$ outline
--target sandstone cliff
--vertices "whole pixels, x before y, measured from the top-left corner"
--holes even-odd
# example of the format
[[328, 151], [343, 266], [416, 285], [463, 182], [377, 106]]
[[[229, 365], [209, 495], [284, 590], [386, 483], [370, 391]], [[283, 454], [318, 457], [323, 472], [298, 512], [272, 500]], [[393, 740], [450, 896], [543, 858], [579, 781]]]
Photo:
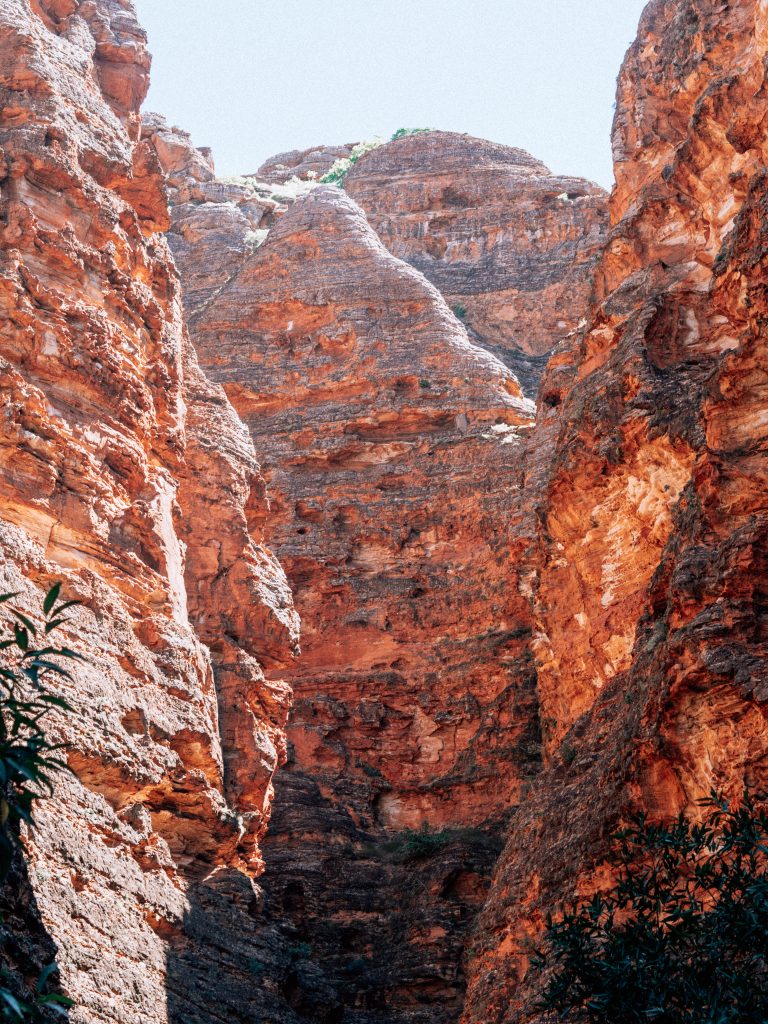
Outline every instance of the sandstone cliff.
[[61, 779], [55, 799], [41, 803], [38, 829], [29, 845], [30, 879], [42, 921], [58, 947], [63, 987], [76, 1000], [78, 1021], [149, 1021], [166, 1019], [167, 944], [189, 910], [187, 886], [215, 872], [260, 870], [259, 841], [268, 820], [272, 774], [281, 755], [290, 690], [278, 680], [296, 642], [296, 619], [284, 574], [259, 537], [267, 503], [250, 440], [222, 392], [200, 372], [184, 328], [177, 276], [164, 236], [169, 221], [162, 175], [152, 148], [140, 141], [139, 106], [146, 92], [149, 58], [129, 0], [8, 0], [0, 6], [0, 274], [2, 413], [0, 424], [0, 590], [20, 590], [23, 603], [39, 610], [40, 594], [55, 580], [64, 579], [66, 595], [82, 600], [68, 640], [90, 658], [67, 693], [76, 714], [57, 723], [75, 775]]
[[274, 184], [287, 184], [293, 177], [302, 180], [320, 179], [329, 172], [337, 160], [349, 157], [355, 145], [350, 144], [342, 146], [321, 146], [302, 151], [296, 150], [278, 154], [263, 163], [253, 177], [258, 180]]
[[[208, 203], [174, 205], [172, 239], [183, 277], [191, 279], [190, 325], [203, 365], [225, 388], [255, 439], [271, 497], [268, 534], [294, 589], [303, 624], [302, 657], [289, 677], [296, 696], [290, 725], [291, 765], [282, 782], [268, 887], [324, 969], [342, 978], [330, 981], [331, 999], [369, 987], [370, 1011], [413, 1005], [437, 987], [456, 1012], [461, 991], [459, 934], [465, 925], [447, 907], [432, 906], [453, 875], [466, 875], [467, 899], [476, 909], [484, 887], [471, 862], [478, 859], [487, 875], [494, 840], [481, 832], [463, 838], [444, 831], [498, 824], [538, 758], [537, 725], [526, 645], [530, 627], [529, 601], [509, 571], [523, 559], [513, 535], [522, 515], [519, 500], [522, 440], [531, 423], [531, 409], [507, 368], [473, 344], [437, 292], [420, 275], [386, 251], [357, 206], [338, 188], [324, 185], [273, 217], [268, 237], [256, 251], [247, 250], [238, 221], [225, 247], [216, 231], [206, 232], [202, 251], [187, 247], [191, 226], [209, 218]], [[398, 919], [409, 872], [385, 849], [390, 833], [425, 825], [456, 846], [432, 884], [437, 890]], [[293, 999], [322, 1006], [330, 998], [306, 967]], [[198, 283], [211, 266], [218, 267], [215, 290], [206, 297]], [[348, 971], [362, 957], [368, 960], [363, 984]], [[404, 989], [401, 980], [409, 970], [423, 976]], [[380, 969], [377, 947], [395, 961]]]
[[[210, 154], [155, 116], [138, 121], [150, 63], [129, 0], [8, 0], [0, 6], [0, 195], [3, 415], [0, 431], [0, 589], [18, 589], [31, 609], [55, 578], [83, 602], [70, 640], [92, 658], [68, 693], [77, 715], [58, 724], [75, 773], [41, 809], [19, 904], [17, 958], [58, 956], [78, 1022], [446, 1024], [462, 1014], [465, 945], [472, 930], [465, 1024], [532, 1021], [526, 951], [548, 909], [604, 883], [607, 836], [632, 809], [673, 814], [716, 787], [766, 786], [765, 273], [768, 208], [764, 120], [768, 14], [760, 0], [652, 0], [621, 74], [614, 134], [617, 178], [606, 250], [604, 197], [594, 185], [553, 175], [525, 153], [440, 131], [401, 139], [365, 156], [347, 178], [347, 193], [315, 181], [349, 146], [283, 153], [244, 178], [217, 181]], [[536, 418], [509, 366], [520, 368], [529, 391], [549, 352]], [[304, 621], [303, 658], [294, 663], [297, 623], [289, 583]], [[285, 756], [268, 834], [273, 772]], [[510, 836], [486, 896], [502, 833]], [[185, 315], [205, 373], [188, 343]]]
[[614, 132], [617, 184], [612, 200], [613, 231], [598, 272], [598, 300], [584, 338], [543, 386], [542, 409], [555, 445], [540, 513], [535, 647], [543, 725], [552, 760], [514, 823], [477, 935], [465, 1020], [486, 1023], [527, 1019], [526, 940], [536, 931], [543, 913], [574, 892], [589, 893], [605, 879], [606, 836], [632, 808], [660, 815], [697, 811], [695, 802], [714, 786], [736, 796], [744, 783], [763, 791], [766, 783], [765, 597], [766, 351], [764, 334], [766, 209], [765, 64], [768, 18], [764, 3], [744, 0], [725, 5], [714, 0], [655, 1], [649, 4], [621, 75]]
[[592, 274], [608, 228], [607, 194], [600, 188], [582, 179], [553, 175], [546, 166], [523, 151], [457, 133], [432, 131], [405, 136], [368, 154], [353, 167], [344, 186], [360, 206], [388, 249], [423, 273], [436, 286], [466, 325], [472, 339], [511, 366], [528, 396], [535, 399], [540, 375], [555, 345], [579, 325], [591, 296]]

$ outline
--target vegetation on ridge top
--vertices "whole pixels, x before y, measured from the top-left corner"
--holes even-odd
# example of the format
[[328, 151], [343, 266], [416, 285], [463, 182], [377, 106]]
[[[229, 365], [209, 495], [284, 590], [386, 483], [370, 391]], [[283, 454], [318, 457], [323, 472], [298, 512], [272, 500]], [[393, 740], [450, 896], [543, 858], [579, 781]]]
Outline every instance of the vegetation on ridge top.
[[337, 185], [343, 187], [346, 177], [354, 165], [366, 154], [381, 147], [389, 141], [395, 141], [402, 138], [431, 131], [431, 128], [418, 128], [412, 129], [400, 128], [393, 134], [389, 140], [379, 137], [359, 143], [352, 150], [350, 156], [337, 159], [329, 171], [319, 179], [320, 183]]

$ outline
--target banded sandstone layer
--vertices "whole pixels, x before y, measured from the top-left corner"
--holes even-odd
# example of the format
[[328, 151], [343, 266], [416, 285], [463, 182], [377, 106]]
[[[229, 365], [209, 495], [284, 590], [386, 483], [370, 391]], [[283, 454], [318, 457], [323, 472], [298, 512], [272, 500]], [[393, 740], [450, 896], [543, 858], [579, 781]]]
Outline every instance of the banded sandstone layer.
[[[139, 108], [148, 84], [149, 57], [128, 0], [6, 0], [0, 7], [0, 369], [3, 410], [0, 426], [0, 589], [18, 591], [25, 607], [39, 610], [41, 595], [54, 580], [64, 579], [66, 595], [82, 602], [66, 632], [70, 643], [89, 658], [65, 693], [75, 710], [56, 724], [75, 774], [60, 778], [55, 799], [41, 802], [38, 829], [28, 847], [32, 895], [22, 897], [28, 913], [37, 914], [57, 945], [63, 988], [75, 999], [77, 1021], [156, 1022], [167, 1019], [168, 949], [189, 909], [188, 885], [221, 886], [231, 873], [256, 874], [262, 865], [258, 843], [268, 820], [274, 768], [282, 755], [289, 690], [278, 678], [295, 645], [297, 623], [285, 577], [269, 550], [248, 532], [265, 515], [266, 501], [251, 442], [221, 390], [201, 374], [184, 329], [177, 273], [162, 233], [169, 223], [161, 171], [151, 148], [140, 140]], [[19, 964], [25, 977], [33, 975], [34, 961]], [[51, 955], [45, 942], [33, 957]]]
[[[461, 952], [495, 858], [496, 825], [512, 810], [510, 840], [474, 938], [466, 1022], [531, 1020], [525, 949], [546, 911], [574, 891], [589, 892], [605, 879], [606, 834], [633, 808], [674, 814], [711, 787], [765, 784], [765, 278], [768, 198], [764, 143], [766, 13], [758, 0], [653, 0], [621, 78], [614, 144], [618, 161], [613, 224], [588, 325], [559, 347], [546, 368], [536, 426], [505, 368], [477, 348], [432, 286], [384, 247], [349, 197], [285, 180], [328, 159], [322, 150], [275, 159], [258, 179], [217, 182], [208, 155], [153, 118], [138, 132], [148, 60], [127, 0], [9, 0], [0, 9], [3, 175], [2, 373], [6, 382], [0, 468], [4, 587], [21, 588], [30, 604], [58, 576], [86, 601], [75, 628], [96, 660], [70, 695], [80, 716], [65, 729], [78, 778], [61, 783], [60, 803], [45, 806], [30, 862], [32, 926], [33, 956], [50, 954], [53, 935], [77, 1020], [382, 1024], [456, 1020], [463, 997]], [[221, 390], [203, 378], [186, 344], [175, 275], [161, 234], [168, 222], [156, 153], [175, 194], [171, 233], [196, 337], [257, 437], [274, 499], [270, 509], [249, 443]], [[266, 895], [252, 885], [288, 697], [284, 675], [295, 677], [299, 697], [267, 851]], [[307, 666], [287, 669], [296, 624], [280, 569], [249, 533], [280, 545], [307, 621]], [[402, 825], [431, 824], [421, 852]], [[537, 780], [540, 718], [550, 764]]]
[[[506, 367], [472, 344], [437, 292], [419, 274], [387, 253], [354, 203], [339, 188], [317, 188], [282, 214], [258, 251], [245, 255], [210, 302], [202, 301], [189, 318], [196, 346], [209, 372], [224, 385], [257, 441], [271, 498], [270, 539], [289, 575], [303, 621], [302, 657], [291, 677], [295, 698], [290, 727], [291, 765], [279, 795], [272, 890], [324, 969], [338, 976], [329, 987], [341, 1010], [347, 994], [370, 991], [363, 1021], [411, 1009], [437, 987], [456, 1011], [461, 989], [456, 943], [426, 910], [436, 896], [405, 908], [404, 921], [398, 921], [407, 871], [370, 850], [404, 828], [468, 829], [500, 821], [538, 757], [537, 730], [526, 651], [530, 602], [508, 578], [514, 528], [522, 514], [510, 483], [520, 472], [521, 437], [531, 424], [530, 409]], [[487, 848], [483, 833], [467, 835], [435, 883], [439, 890], [467, 859], [469, 898], [476, 906], [483, 886], [470, 864], [479, 857], [487, 873], [489, 858], [468, 848], [468, 839]], [[330, 999], [305, 970], [294, 997], [315, 1007]], [[349, 967], [363, 958], [365, 978], [349, 978]], [[422, 976], [403, 989], [401, 972], [414, 971]], [[375, 953], [384, 947], [391, 962], [382, 972]], [[174, 232], [183, 237], [186, 228], [175, 209]]]
[[607, 882], [606, 837], [634, 809], [660, 816], [697, 812], [696, 801], [715, 787], [737, 797], [745, 783], [763, 793], [768, 780], [766, 578], [766, 405], [768, 373], [765, 330], [768, 193], [765, 140], [768, 9], [757, 0], [652, 0], [621, 74], [614, 131], [617, 185], [612, 198], [613, 230], [598, 272], [598, 301], [581, 344], [558, 358], [542, 389], [542, 421], [555, 443], [547, 490], [539, 499], [540, 533], [535, 601], [539, 697], [551, 764], [513, 821], [510, 838], [478, 929], [464, 1021], [486, 1024], [531, 1020], [536, 978], [526, 974], [526, 943], [540, 926], [544, 913], [575, 892], [586, 895]]
[[[181, 271], [191, 332], [205, 367], [223, 385], [252, 431], [271, 495], [270, 539], [293, 584], [303, 623], [303, 655], [290, 679], [297, 695], [290, 726], [290, 766], [281, 778], [267, 851], [266, 904], [263, 926], [283, 929], [283, 947], [308, 951], [275, 966], [258, 947], [265, 978], [306, 1020], [454, 1020], [462, 1002], [462, 936], [482, 901], [501, 825], [539, 761], [539, 729], [529, 662], [530, 608], [526, 561], [533, 523], [522, 495], [524, 437], [532, 423], [516, 381], [503, 365], [476, 346], [425, 278], [386, 251], [358, 207], [337, 188], [302, 186], [296, 178], [325, 153], [293, 154], [291, 180], [285, 168], [259, 176], [217, 182], [206, 152], [195, 150], [186, 134], [151, 115], [144, 126], [168, 175], [174, 203], [170, 240]], [[542, 196], [563, 183], [525, 153], [446, 133], [436, 136], [424, 154], [425, 174], [442, 165], [441, 188], [466, 184], [471, 152], [488, 172], [476, 194], [501, 207], [498, 179], [517, 219], [552, 244], [552, 212]], [[576, 216], [591, 224], [583, 251], [594, 245], [605, 220], [601, 190], [568, 180], [589, 194]], [[579, 285], [568, 317], [586, 312], [590, 263], [587, 257], [569, 275]], [[453, 231], [480, 231], [471, 196], [453, 206]], [[436, 832], [432, 858], [411, 857], [407, 828]], [[474, 268], [490, 292], [499, 282], [482, 265]], [[572, 203], [563, 205], [564, 234], [573, 234]], [[195, 965], [212, 958], [199, 935]], [[537, 227], [534, 194], [539, 188], [543, 231]], [[382, 147], [398, 157], [402, 141]], [[560, 337], [562, 325], [549, 338], [550, 349]]]
[[555, 175], [525, 151], [450, 132], [432, 131], [410, 135], [370, 152], [351, 169], [344, 188], [364, 210], [370, 223], [390, 251], [423, 273], [464, 321], [472, 341], [495, 354], [513, 370], [528, 397], [536, 399], [540, 375], [555, 345], [578, 327], [591, 299], [592, 277], [608, 228], [607, 196], [603, 189], [582, 179]]

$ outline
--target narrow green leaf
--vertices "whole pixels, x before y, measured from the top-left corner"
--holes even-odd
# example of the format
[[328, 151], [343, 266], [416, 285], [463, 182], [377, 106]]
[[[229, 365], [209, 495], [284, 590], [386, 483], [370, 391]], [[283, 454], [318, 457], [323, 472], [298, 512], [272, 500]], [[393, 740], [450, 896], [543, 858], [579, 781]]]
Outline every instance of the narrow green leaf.
[[18, 1018], [23, 1020], [26, 1013], [26, 1008], [10, 991], [5, 988], [0, 988], [0, 997]]
[[11, 614], [19, 620], [32, 636], [36, 636], [37, 632], [37, 629], [33, 622], [25, 615], [16, 609], [11, 609]]
[[49, 613], [54, 606], [61, 590], [61, 582], [57, 582], [49, 591], [45, 598], [43, 605], [43, 610], [46, 615]]
[[45, 633], [48, 634], [50, 633], [60, 626], [72, 620], [65, 617], [58, 617], [47, 622], [45, 626]]
[[58, 616], [64, 611], [70, 608], [80, 606], [83, 604], [80, 600], [71, 600], [58, 605], [53, 611], [51, 615]]
[[17, 646], [23, 651], [27, 651], [29, 648], [29, 635], [25, 629], [16, 625], [14, 627], [14, 633]]

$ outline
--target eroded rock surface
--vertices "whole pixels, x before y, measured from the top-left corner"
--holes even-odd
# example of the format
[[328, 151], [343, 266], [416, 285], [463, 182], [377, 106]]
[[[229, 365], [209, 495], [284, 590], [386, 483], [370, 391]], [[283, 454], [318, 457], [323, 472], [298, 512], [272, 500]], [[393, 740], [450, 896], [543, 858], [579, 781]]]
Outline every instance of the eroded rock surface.
[[349, 157], [354, 147], [353, 143], [341, 146], [321, 146], [303, 150], [295, 150], [279, 154], [264, 162], [253, 177], [269, 183], [285, 184], [295, 177], [301, 180], [319, 179], [329, 172], [337, 160]]
[[543, 726], [552, 761], [512, 823], [511, 837], [479, 927], [465, 1020], [485, 1023], [529, 1020], [532, 982], [525, 977], [527, 943], [547, 911], [575, 892], [588, 894], [610, 877], [602, 862], [612, 828], [636, 808], [654, 815], [697, 814], [696, 801], [715, 787], [737, 797], [744, 784], [765, 791], [768, 748], [766, 726], [765, 536], [768, 520], [765, 495], [766, 449], [765, 239], [766, 235], [765, 63], [768, 13], [762, 3], [654, 0], [646, 10], [620, 79], [614, 134], [617, 186], [611, 203], [616, 224], [598, 273], [599, 298], [583, 341], [547, 375], [541, 397], [555, 448], [546, 495], [542, 498], [535, 641]]
[[579, 325], [588, 308], [595, 264], [608, 229], [607, 195], [601, 188], [582, 179], [553, 175], [545, 165], [522, 150], [455, 133], [430, 130], [401, 138], [369, 153], [352, 168], [344, 188], [365, 211], [369, 221], [392, 253], [417, 268], [438, 288], [477, 344], [491, 351], [514, 370], [527, 395], [535, 399], [540, 375], [555, 345]]
[[[329, 1002], [353, 1015], [356, 999], [368, 999], [354, 1020], [451, 1019], [461, 998], [460, 939], [471, 909], [478, 908], [491, 862], [488, 830], [502, 819], [538, 759], [538, 734], [527, 649], [531, 606], [515, 577], [523, 549], [515, 547], [523, 439], [531, 424], [531, 408], [505, 366], [472, 343], [435, 288], [385, 249], [358, 207], [338, 187], [320, 186], [280, 215], [259, 251], [247, 255], [211, 303], [202, 302], [189, 318], [194, 340], [206, 371], [223, 385], [256, 440], [271, 500], [268, 534], [292, 585], [303, 623], [302, 656], [290, 678], [296, 698], [290, 724], [290, 766], [281, 783], [266, 889], [312, 952], [293, 988], [295, 1003], [316, 1008]], [[386, 848], [392, 835], [425, 826], [450, 852], [424, 898], [403, 904], [416, 868]], [[466, 895], [457, 901], [449, 878], [467, 874]], [[173, 238], [184, 235], [183, 212], [175, 209]], [[332, 974], [318, 990], [311, 971]], [[419, 1002], [434, 1004], [418, 1016]]]
[[252, 445], [222, 391], [201, 374], [184, 329], [177, 274], [164, 237], [168, 216], [163, 179], [153, 148], [140, 140], [139, 106], [146, 92], [149, 58], [129, 0], [7, 0], [0, 8], [0, 236], [0, 371], [4, 401], [0, 430], [0, 590], [20, 591], [20, 602], [39, 611], [42, 592], [62, 579], [67, 597], [81, 600], [66, 639], [89, 658], [66, 693], [76, 712], [57, 723], [74, 775], [60, 778], [55, 799], [41, 802], [38, 828], [29, 844], [29, 877], [42, 921], [56, 945], [64, 989], [74, 998], [76, 1021], [165, 1021], [168, 950], [190, 910], [188, 885], [236, 869], [252, 876], [262, 868], [259, 842], [268, 821], [273, 772], [282, 754], [290, 690], [279, 678], [296, 642], [296, 618], [284, 574], [259, 536], [267, 504]]
[[[764, 120], [768, 14], [759, 0], [652, 0], [621, 75], [614, 138], [617, 172], [608, 244], [590, 281], [607, 218], [600, 189], [556, 176], [522, 152], [439, 131], [398, 139], [361, 159], [340, 191], [314, 181], [347, 147], [281, 154], [253, 176], [217, 181], [210, 154], [155, 116], [138, 122], [150, 62], [128, 0], [7, 0], [0, 11], [1, 268], [0, 582], [33, 609], [55, 578], [81, 599], [70, 641], [93, 657], [68, 693], [77, 717], [58, 723], [76, 774], [44, 805], [12, 921], [33, 931], [11, 954], [46, 958], [55, 945], [79, 1022], [435, 1024], [457, 1020], [464, 1004], [464, 952], [472, 928], [466, 1024], [517, 1024], [534, 1019], [525, 953], [548, 909], [604, 883], [607, 836], [633, 808], [661, 815], [689, 809], [712, 787], [766, 786], [765, 266], [768, 211]], [[515, 376], [488, 349], [529, 373], [550, 353], [535, 420]], [[187, 341], [166, 231], [183, 278], [185, 307], [207, 379]], [[293, 665], [297, 620], [277, 552], [305, 623], [303, 659]], [[273, 772], [286, 755], [267, 839]], [[485, 900], [502, 833], [511, 819], [508, 842]], [[285, 743], [290, 682], [297, 700]], [[169, 220], [163, 178], [174, 197]]]

